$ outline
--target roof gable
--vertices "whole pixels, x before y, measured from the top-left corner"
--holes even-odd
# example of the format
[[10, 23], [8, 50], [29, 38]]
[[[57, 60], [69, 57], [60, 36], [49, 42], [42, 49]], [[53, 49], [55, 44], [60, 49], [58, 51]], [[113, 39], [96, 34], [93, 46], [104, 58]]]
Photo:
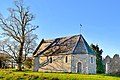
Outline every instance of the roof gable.
[[79, 39], [73, 51], [73, 54], [79, 53], [82, 54], [90, 54], [94, 55], [95, 53], [94, 52], [90, 47], [86, 41], [83, 37], [84, 36], [80, 35]]

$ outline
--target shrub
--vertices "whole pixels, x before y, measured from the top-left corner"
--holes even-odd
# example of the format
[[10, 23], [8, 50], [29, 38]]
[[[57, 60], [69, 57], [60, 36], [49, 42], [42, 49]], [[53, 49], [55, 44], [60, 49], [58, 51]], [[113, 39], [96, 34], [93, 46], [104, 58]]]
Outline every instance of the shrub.
[[24, 62], [25, 67], [30, 69], [32, 66], [32, 58], [30, 58], [28, 57], [25, 62], [25, 64]]

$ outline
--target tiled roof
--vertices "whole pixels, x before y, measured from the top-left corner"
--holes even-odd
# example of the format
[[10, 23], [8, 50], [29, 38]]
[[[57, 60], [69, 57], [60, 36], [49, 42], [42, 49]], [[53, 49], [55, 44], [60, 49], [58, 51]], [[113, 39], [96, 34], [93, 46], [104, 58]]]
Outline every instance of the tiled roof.
[[66, 53], [64, 54], [74, 53], [72, 54], [79, 53], [83, 53], [94, 54], [94, 53], [85, 40], [82, 35], [77, 35], [73, 36], [70, 36], [58, 38], [51, 40], [44, 40], [41, 46], [39, 46], [39, 47], [36, 53], [38, 53], [34, 55], [36, 56], [43, 55], [47, 56], [59, 54], [63, 54]]

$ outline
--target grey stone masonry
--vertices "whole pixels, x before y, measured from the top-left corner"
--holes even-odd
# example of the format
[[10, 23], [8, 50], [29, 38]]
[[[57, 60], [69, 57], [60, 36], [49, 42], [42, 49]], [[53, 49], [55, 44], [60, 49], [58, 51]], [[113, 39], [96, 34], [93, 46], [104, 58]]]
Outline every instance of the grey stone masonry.
[[81, 64], [81, 72], [79, 73], [88, 73], [88, 71], [86, 67], [88, 66], [87, 58], [86, 54], [73, 54], [72, 57], [72, 61], [70, 62], [72, 62], [71, 66], [71, 70], [73, 73], [77, 73], [77, 63], [80, 62]]
[[[94, 55], [82, 54], [73, 54], [71, 60], [71, 70], [73, 73], [77, 73], [77, 69], [78, 67], [77, 65], [80, 61], [81, 65], [81, 72], [79, 73], [88, 74], [96, 74], [96, 57]], [[93, 63], [89, 62], [91, 61], [91, 57], [93, 57]]]
[[39, 57], [34, 57], [33, 60], [33, 71], [37, 72], [39, 69]]
[[109, 58], [111, 57], [107, 56], [106, 57], [103, 61], [103, 63], [105, 67], [105, 72], [106, 74], [110, 74], [120, 72], [120, 58], [118, 54], [116, 54], [112, 57], [114, 58]]

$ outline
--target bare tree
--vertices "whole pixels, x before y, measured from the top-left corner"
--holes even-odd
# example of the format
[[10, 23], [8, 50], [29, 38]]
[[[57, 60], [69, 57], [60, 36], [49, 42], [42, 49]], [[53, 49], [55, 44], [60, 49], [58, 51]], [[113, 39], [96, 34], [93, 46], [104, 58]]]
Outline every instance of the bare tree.
[[37, 37], [36, 35], [32, 33], [37, 27], [38, 29], [38, 26], [32, 25], [31, 22], [34, 18], [34, 15], [30, 13], [30, 11], [28, 7], [25, 7], [22, 0], [18, 0], [20, 1], [15, 1], [14, 4], [15, 4], [15, 8], [10, 8], [8, 9], [9, 13], [9, 17], [5, 19], [1, 14], [0, 19], [0, 26], [4, 32], [3, 34], [5, 35], [7, 39], [4, 42], [3, 46], [1, 46], [1, 50], [7, 53], [15, 60], [18, 65], [18, 67], [17, 65], [19, 71], [23, 70], [22, 69], [21, 66], [24, 61], [25, 61], [26, 57], [29, 53], [32, 53], [35, 47], [35, 40]]

